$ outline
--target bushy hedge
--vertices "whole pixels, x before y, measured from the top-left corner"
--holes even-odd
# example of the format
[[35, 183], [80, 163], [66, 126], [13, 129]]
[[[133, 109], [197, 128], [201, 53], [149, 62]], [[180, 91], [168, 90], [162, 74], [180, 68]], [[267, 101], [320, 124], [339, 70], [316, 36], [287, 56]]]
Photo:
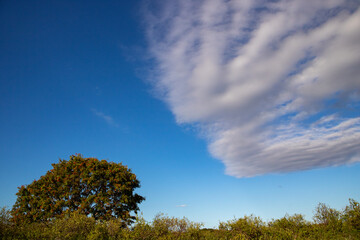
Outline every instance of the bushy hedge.
[[304, 216], [299, 214], [291, 215], [287, 215], [282, 218], [273, 220], [267, 223], [263, 221], [258, 217], [252, 215], [219, 223], [218, 229], [203, 229], [201, 224], [192, 222], [185, 218], [179, 218], [169, 217], [163, 214], [159, 214], [150, 223], [141, 217], [137, 217], [136, 222], [130, 227], [125, 227], [121, 220], [112, 220], [102, 221], [77, 213], [73, 213], [62, 218], [47, 222], [41, 222], [16, 224], [12, 222], [10, 212], [5, 208], [0, 209], [0, 239], [87, 239], [106, 239], [110, 240], [121, 239], [137, 239], [141, 240], [160, 239], [230, 239], [323, 239], [360, 239], [360, 204], [351, 198], [349, 204], [341, 211], [333, 209], [324, 204], [319, 204], [315, 210], [314, 219], [312, 222], [305, 220]]

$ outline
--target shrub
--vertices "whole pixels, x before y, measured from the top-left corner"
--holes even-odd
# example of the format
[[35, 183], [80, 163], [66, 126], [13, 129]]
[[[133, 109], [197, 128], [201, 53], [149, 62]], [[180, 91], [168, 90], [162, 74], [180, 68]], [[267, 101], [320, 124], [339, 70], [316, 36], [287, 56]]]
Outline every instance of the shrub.
[[86, 239], [86, 236], [92, 232], [95, 229], [96, 221], [95, 219], [82, 214], [76, 213], [71, 213], [69, 215], [59, 219], [54, 220], [51, 225], [50, 232], [52, 237], [59, 239]]
[[353, 199], [349, 199], [349, 206], [346, 206], [346, 207], [343, 214], [344, 223], [346, 227], [356, 231], [360, 232], [360, 206], [359, 202], [358, 202]]
[[218, 225], [220, 230], [225, 230], [236, 233], [236, 238], [241, 239], [245, 238], [245, 239], [249, 238], [250, 239], [258, 239], [263, 234], [264, 226], [265, 228], [265, 223], [258, 217], [256, 217], [252, 215], [248, 216], [245, 216], [242, 218], [231, 220], [227, 222], [226, 223], [222, 222]]
[[0, 239], [4, 239], [9, 236], [13, 235], [13, 229], [14, 229], [11, 222], [10, 223], [11, 218], [10, 211], [6, 207], [2, 207], [0, 210]]
[[271, 238], [284, 239], [295, 239], [299, 237], [305, 237], [310, 235], [309, 230], [310, 223], [306, 221], [303, 215], [299, 214], [295, 214], [291, 216], [290, 215], [286, 215], [282, 218], [274, 220], [268, 223], [267, 235], [273, 237]]
[[57, 218], [44, 222], [36, 222], [28, 223], [24, 222], [16, 224], [11, 221], [11, 217], [8, 210], [5, 208], [0, 209], [0, 239], [22, 239], [27, 239], [31, 240], [44, 239], [54, 240], [61, 239], [68, 239], [93, 240], [97, 239], [110, 240], [158, 240], [166, 239], [189, 240], [238, 240], [261, 239], [265, 240], [280, 239], [298, 239], [345, 239], [360, 239], [360, 232], [359, 228], [360, 218], [360, 208], [359, 203], [354, 200], [350, 199], [350, 204], [342, 211], [338, 211], [330, 208], [324, 204], [319, 204], [314, 215], [314, 222], [309, 222], [305, 220], [304, 216], [299, 214], [291, 215], [286, 215], [282, 218], [273, 220], [266, 224], [259, 217], [249, 216], [220, 223], [218, 229], [200, 229], [202, 225], [191, 221], [186, 218], [181, 218], [169, 217], [163, 214], [158, 214], [151, 222], [147, 222], [143, 217], [137, 216], [135, 223], [128, 227], [121, 219], [97, 220], [93, 217], [76, 212], [67, 214], [61, 218]]

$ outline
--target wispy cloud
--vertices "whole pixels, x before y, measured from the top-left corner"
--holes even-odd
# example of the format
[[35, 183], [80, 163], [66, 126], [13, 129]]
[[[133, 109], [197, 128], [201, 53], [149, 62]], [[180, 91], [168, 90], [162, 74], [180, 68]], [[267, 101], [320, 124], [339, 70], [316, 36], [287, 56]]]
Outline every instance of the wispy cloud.
[[175, 207], [184, 208], [188, 206], [185, 204], [180, 204], [182, 205], [178, 205]]
[[111, 116], [107, 115], [102, 112], [97, 110], [97, 109], [92, 108], [91, 111], [97, 116], [102, 119], [109, 125], [115, 127], [119, 127], [119, 126], [114, 120]]
[[226, 173], [238, 177], [248, 177], [270, 173], [279, 173], [345, 164], [360, 161], [360, 115], [359, 111], [360, 93], [360, 16], [359, 1], [345, 0], [284, 1], [244, 0], [240, 1], [210, 0], [200, 1], [181, 0], [177, 1], [160, 1], [156, 7], [149, 5], [146, 22], [150, 51], [157, 63], [155, 86], [163, 94], [163, 98], [169, 105], [179, 124], [196, 124], [209, 142], [209, 151], [226, 165]]

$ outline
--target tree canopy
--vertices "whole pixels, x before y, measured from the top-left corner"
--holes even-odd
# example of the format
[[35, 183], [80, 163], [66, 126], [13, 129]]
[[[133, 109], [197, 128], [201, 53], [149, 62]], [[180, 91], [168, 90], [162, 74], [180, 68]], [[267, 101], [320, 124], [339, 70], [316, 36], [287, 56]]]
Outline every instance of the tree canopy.
[[30, 185], [18, 187], [17, 200], [12, 209], [12, 214], [14, 222], [29, 222], [46, 221], [75, 212], [81, 213], [93, 217], [97, 220], [108, 220], [114, 218], [120, 218], [126, 224], [131, 223], [135, 218], [130, 212], [136, 213], [139, 209], [138, 204], [142, 202], [145, 198], [135, 193], [134, 190], [140, 186], [140, 182], [127, 166], [125, 166], [120, 163], [108, 162], [105, 160], [99, 160], [95, 158], [85, 158], [80, 154], [70, 156], [70, 160], [61, 160], [56, 164], [52, 164], [53, 168], [38, 180], [34, 180]]

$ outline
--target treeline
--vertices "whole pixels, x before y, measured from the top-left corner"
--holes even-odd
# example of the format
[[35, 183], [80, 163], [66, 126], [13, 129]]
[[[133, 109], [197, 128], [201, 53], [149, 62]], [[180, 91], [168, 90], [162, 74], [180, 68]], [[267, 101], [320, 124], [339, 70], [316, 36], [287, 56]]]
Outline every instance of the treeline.
[[159, 214], [150, 222], [145, 221], [142, 217], [138, 217], [135, 223], [130, 226], [126, 227], [120, 219], [102, 221], [77, 213], [73, 213], [65, 217], [46, 222], [20, 223], [15, 223], [12, 221], [10, 211], [5, 208], [0, 209], [0, 239], [110, 239], [140, 239], [144, 240], [149, 239], [239, 239], [360, 239], [360, 204], [356, 201], [350, 198], [349, 203], [342, 211], [331, 208], [324, 204], [320, 203], [315, 210], [313, 221], [307, 221], [302, 214], [287, 215], [282, 218], [273, 220], [269, 222], [265, 222], [258, 217], [252, 216], [247, 216], [225, 222], [220, 222], [218, 228], [214, 229], [204, 229], [201, 223], [192, 222], [185, 218], [180, 219]]

